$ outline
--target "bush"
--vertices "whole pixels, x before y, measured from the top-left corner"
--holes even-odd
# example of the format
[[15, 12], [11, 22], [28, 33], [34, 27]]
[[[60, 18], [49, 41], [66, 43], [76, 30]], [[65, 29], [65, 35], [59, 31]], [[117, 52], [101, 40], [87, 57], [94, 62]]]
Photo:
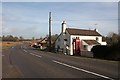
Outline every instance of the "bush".
[[93, 52], [93, 56], [96, 58], [103, 58], [104, 59], [107, 55], [108, 50], [107, 52], [107, 46], [96, 45], [98, 46], [94, 46], [91, 51]]
[[118, 44], [114, 44], [110, 46], [108, 46], [98, 45], [93, 47], [91, 51], [93, 52], [94, 59], [95, 58], [105, 59], [114, 60], [120, 60], [120, 52], [119, 48], [120, 50], [120, 45]]

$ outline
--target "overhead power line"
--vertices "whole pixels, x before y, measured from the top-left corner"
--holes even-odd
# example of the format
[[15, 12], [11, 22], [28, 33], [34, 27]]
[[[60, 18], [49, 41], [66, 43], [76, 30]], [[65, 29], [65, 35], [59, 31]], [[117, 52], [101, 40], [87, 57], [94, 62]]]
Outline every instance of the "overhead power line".
[[57, 19], [54, 19], [54, 21], [109, 21], [116, 20], [120, 20], [118, 19], [65, 19], [61, 20]]

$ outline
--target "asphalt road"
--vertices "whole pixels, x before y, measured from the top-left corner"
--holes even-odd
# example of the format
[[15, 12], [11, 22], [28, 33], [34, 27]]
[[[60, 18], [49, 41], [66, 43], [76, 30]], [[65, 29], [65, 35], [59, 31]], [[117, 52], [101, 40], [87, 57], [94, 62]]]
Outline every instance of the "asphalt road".
[[5, 78], [82, 78], [96, 78], [109, 79], [113, 80], [112, 79], [118, 78], [118, 62], [102, 60], [100, 60], [88, 58], [74, 56], [70, 56], [56, 53], [57, 54], [48, 52], [40, 51], [36, 50], [28, 46], [28, 44], [24, 44], [22, 45], [16, 46], [2, 52], [2, 77]]

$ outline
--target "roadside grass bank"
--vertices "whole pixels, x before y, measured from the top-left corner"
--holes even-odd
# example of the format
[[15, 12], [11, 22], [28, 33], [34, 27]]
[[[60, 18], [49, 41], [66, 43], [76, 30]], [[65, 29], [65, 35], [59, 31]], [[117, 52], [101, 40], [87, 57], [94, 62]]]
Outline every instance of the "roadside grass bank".
[[[104, 63], [108, 62], [115, 63], [119, 63], [119, 61], [111, 60], [104, 59], [94, 58], [88, 57], [80, 56], [81, 59], [88, 60], [97, 61], [106, 62]], [[80, 58], [78, 56], [74, 56], [76, 58]]]
[[22, 42], [14, 42], [6, 41], [8, 42], [4, 41], [6, 42], [0, 42], [0, 47], [2, 47], [2, 50], [8, 49], [14, 46], [22, 44]]
[[62, 55], [73, 57], [76, 58], [80, 59], [78, 58], [85, 60], [89, 60], [96, 61], [100, 62], [98, 61], [106, 63], [108, 62], [113, 63], [117, 63], [118, 65], [119, 61], [114, 60], [110, 60], [97, 58], [84, 56], [74, 56], [66, 55], [60, 52], [56, 53], [57, 52], [50, 52], [46, 50], [43, 50], [34, 48], [34, 50], [46, 52], [45, 53], [51, 54]]

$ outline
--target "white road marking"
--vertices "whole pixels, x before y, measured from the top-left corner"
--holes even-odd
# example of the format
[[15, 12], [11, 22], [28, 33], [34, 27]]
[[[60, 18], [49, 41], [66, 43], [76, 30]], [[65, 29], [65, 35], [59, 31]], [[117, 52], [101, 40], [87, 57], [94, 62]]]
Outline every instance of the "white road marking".
[[34, 53], [30, 53], [30, 54], [35, 56], [37, 57], [41, 57], [43, 56], [32, 54]]
[[33, 51], [35, 52], [33, 52], [32, 50], [33, 53], [38, 54], [38, 52]]
[[12, 48], [14, 48], [13, 46]]
[[81, 71], [91, 74], [104, 78], [112, 80], [115, 80], [111, 78], [97, 73], [93, 72], [83, 69], [69, 65], [55, 60], [51, 60], [54, 62], [68, 67]]
[[36, 55], [34, 56], [41, 57], [43, 56]]
[[31, 55], [35, 55], [36, 54], [30, 53]]
[[28, 51], [24, 50], [22, 51], [26, 52]]

